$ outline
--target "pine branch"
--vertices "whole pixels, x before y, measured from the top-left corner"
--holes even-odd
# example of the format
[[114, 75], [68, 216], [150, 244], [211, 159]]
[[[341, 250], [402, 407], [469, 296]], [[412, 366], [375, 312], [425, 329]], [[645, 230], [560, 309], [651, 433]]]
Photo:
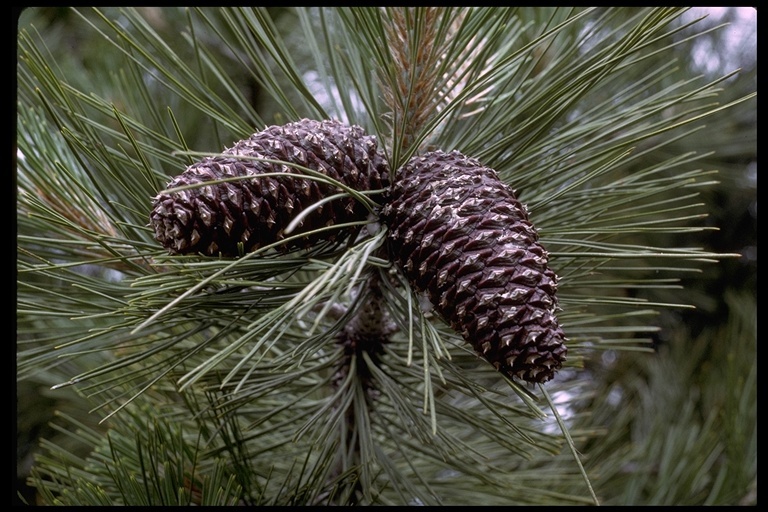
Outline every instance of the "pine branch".
[[[89, 38], [110, 63], [90, 74], [60, 54], [53, 32], [25, 30], [19, 35], [18, 272], [19, 377], [75, 387], [88, 396], [111, 435], [83, 427], [75, 440], [94, 451], [86, 458], [48, 443], [32, 477], [45, 501], [66, 503], [423, 504], [589, 503], [590, 499], [572, 461], [560, 454], [563, 441], [541, 409], [535, 391], [503, 378], [431, 310], [385, 250], [390, 229], [367, 217], [331, 227], [351, 231], [346, 245], [321, 240], [286, 251], [268, 243], [234, 259], [165, 253], [148, 222], [153, 199], [173, 175], [275, 123], [331, 118], [358, 125], [381, 142], [393, 172], [426, 149], [459, 150], [493, 169], [526, 205], [559, 279], [557, 294], [570, 356], [547, 394], [570, 397], [564, 418], [575, 446], [584, 452], [587, 472], [621, 483], [622, 475], [601, 468], [586, 448], [603, 434], [589, 422], [591, 391], [578, 376], [592, 374], [594, 352], [647, 350], [662, 311], [694, 302], [678, 291], [686, 275], [730, 255], [700, 247], [712, 178], [709, 150], [700, 141], [718, 134], [703, 126], [742, 111], [755, 100], [750, 92], [718, 104], [734, 77], [699, 79], [671, 60], [688, 42], [678, 9], [374, 8], [284, 10], [284, 16], [265, 9], [197, 9], [160, 12], [140, 9], [71, 10], [78, 37]], [[308, 205], [305, 215], [282, 224], [288, 237], [322, 207], [342, 198], [375, 215], [387, 201], [321, 172], [310, 179], [341, 189]], [[710, 452], [694, 462], [702, 469], [685, 479], [668, 459], [663, 471], [696, 492], [696, 501], [718, 502], [720, 485], [731, 482]], [[674, 502], [682, 495], [645, 482], [647, 501]], [[283, 165], [291, 158], [266, 159], [255, 156], [246, 164]], [[239, 177], [222, 177], [212, 185], [234, 191]], [[751, 414], [745, 401], [730, 400], [734, 416]], [[719, 474], [711, 495], [700, 494], [700, 484]], [[621, 451], [599, 453], [615, 470]], [[701, 439], [713, 440], [714, 424], [704, 422]], [[183, 190], [194, 196], [202, 187], [195, 184]], [[607, 493], [598, 481], [595, 486], [602, 502]], [[688, 410], [679, 423], [697, 420]], [[146, 416], [164, 416], [150, 426]]]

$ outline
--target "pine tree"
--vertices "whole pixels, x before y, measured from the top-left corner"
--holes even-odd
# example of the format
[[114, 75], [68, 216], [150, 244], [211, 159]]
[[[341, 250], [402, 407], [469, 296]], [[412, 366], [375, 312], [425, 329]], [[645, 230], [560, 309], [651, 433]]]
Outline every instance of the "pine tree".
[[[59, 34], [40, 17], [20, 32], [18, 78], [18, 375], [20, 390], [30, 382], [64, 404], [29, 473], [41, 503], [158, 505], [197, 504], [293, 505], [354, 504], [574, 504], [627, 501], [669, 504], [739, 502], [757, 471], [734, 472], [729, 466], [749, 457], [755, 431], [739, 431], [741, 444], [729, 444], [722, 464], [710, 448], [681, 479], [675, 467], [660, 466], [682, 484], [675, 492], [649, 484], [620, 494], [625, 463], [594, 421], [610, 398], [588, 384], [604, 371], [600, 355], [624, 351], [641, 362], [649, 351], [659, 312], [689, 308], [685, 294], [673, 289], [681, 276], [732, 255], [697, 248], [707, 208], [696, 196], [715, 186], [706, 158], [719, 121], [753, 106], [753, 93], [729, 96], [721, 89], [738, 74], [707, 80], [674, 60], [699, 25], [681, 23], [685, 8], [322, 8], [68, 9], [72, 29]], [[741, 417], [753, 419], [754, 360], [750, 370], [722, 369], [737, 385], [736, 396], [711, 401], [733, 411], [729, 428], [738, 432]], [[700, 440], [669, 454], [717, 445], [715, 428], [707, 421]], [[749, 351], [751, 319], [745, 315], [731, 326]], [[80, 47], [84, 65], [68, 61], [63, 42]], [[693, 368], [670, 367], [662, 375], [683, 380]], [[609, 419], [622, 428], [637, 420], [628, 413]], [[454, 207], [456, 216], [441, 219], [435, 211]], [[519, 252], [503, 248], [506, 238], [518, 240]], [[429, 165], [450, 160], [444, 175]], [[696, 421], [694, 410], [673, 419]]]

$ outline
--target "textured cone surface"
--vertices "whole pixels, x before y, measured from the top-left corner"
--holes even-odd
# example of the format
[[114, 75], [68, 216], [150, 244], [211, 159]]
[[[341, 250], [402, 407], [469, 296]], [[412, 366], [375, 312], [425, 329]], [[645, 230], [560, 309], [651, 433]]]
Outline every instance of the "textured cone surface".
[[512, 190], [500, 180], [495, 171], [456, 151], [449, 153], [438, 151], [415, 157], [399, 170], [391, 190], [390, 202], [382, 211], [382, 218], [389, 228], [389, 242], [391, 253], [415, 289], [426, 294], [437, 312], [483, 357], [504, 374], [531, 382], [544, 382], [552, 378], [565, 359], [564, 334], [556, 319], [556, 275], [548, 266], [548, 254], [538, 242], [538, 233], [528, 219], [526, 207], [517, 200]]
[[[241, 141], [223, 152], [223, 156], [210, 157], [192, 165], [168, 184], [168, 189], [190, 185], [200, 186], [172, 192], [163, 191], [156, 196], [150, 217], [156, 239], [173, 254], [200, 253], [207, 255], [239, 256], [239, 242], [244, 254], [287, 237], [284, 230], [298, 214], [318, 201], [342, 191], [338, 187], [301, 177], [301, 171], [290, 166], [237, 158], [241, 156], [278, 160], [302, 166], [322, 173], [358, 191], [382, 189], [389, 186], [389, 169], [384, 155], [378, 151], [376, 137], [368, 136], [359, 126], [347, 126], [335, 121], [304, 120], [280, 126], [272, 126]], [[334, 225], [367, 219], [368, 211], [360, 202], [351, 197], [334, 200], [310, 212], [290, 235], [295, 235]], [[352, 234], [351, 230], [331, 229], [300, 238], [283, 245], [280, 249], [307, 248], [321, 240], [340, 242]], [[210, 181], [234, 177], [253, 177], [248, 179], [220, 183], [204, 184]], [[269, 172], [284, 172], [292, 175], [273, 177], [259, 176]], [[374, 201], [383, 199], [374, 195]]]

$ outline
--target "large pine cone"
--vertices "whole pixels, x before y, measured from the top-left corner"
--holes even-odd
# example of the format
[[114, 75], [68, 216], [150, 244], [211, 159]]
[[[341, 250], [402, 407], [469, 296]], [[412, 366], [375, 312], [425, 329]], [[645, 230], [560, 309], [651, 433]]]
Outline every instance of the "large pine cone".
[[390, 202], [382, 211], [382, 218], [389, 228], [388, 240], [393, 259], [399, 264], [414, 289], [427, 295], [437, 312], [483, 357], [504, 374], [531, 382], [544, 382], [552, 378], [565, 359], [564, 334], [556, 318], [556, 275], [548, 266], [548, 254], [538, 242], [537, 231], [528, 219], [526, 207], [517, 200], [512, 190], [500, 180], [495, 171], [456, 151], [449, 153], [439, 151], [412, 158], [398, 173], [391, 190]]
[[[389, 186], [389, 167], [384, 155], [378, 151], [376, 137], [368, 136], [359, 126], [347, 126], [335, 121], [316, 121], [306, 119], [282, 126], [271, 126], [223, 151], [224, 156], [210, 157], [192, 165], [168, 184], [168, 189], [187, 185], [204, 184], [198, 187], [172, 192], [163, 191], [155, 197], [151, 218], [157, 240], [173, 254], [200, 253], [207, 255], [237, 256], [241, 253], [238, 244], [242, 242], [242, 252], [246, 253], [285, 238], [284, 230], [301, 211], [320, 200], [342, 190], [336, 187], [301, 177], [301, 171], [289, 166], [236, 158], [240, 156], [257, 157], [294, 163], [325, 174], [358, 191], [382, 189]], [[292, 235], [338, 224], [366, 219], [368, 211], [358, 200], [347, 197], [331, 201], [309, 213]], [[352, 234], [350, 230], [332, 229], [297, 239], [280, 247], [285, 251], [295, 247], [308, 248], [320, 240], [340, 242]], [[203, 185], [210, 180], [246, 176], [254, 178], [209, 185]], [[275, 177], [258, 177], [265, 172], [285, 172], [291, 175]], [[384, 197], [374, 196], [374, 201], [384, 201]]]

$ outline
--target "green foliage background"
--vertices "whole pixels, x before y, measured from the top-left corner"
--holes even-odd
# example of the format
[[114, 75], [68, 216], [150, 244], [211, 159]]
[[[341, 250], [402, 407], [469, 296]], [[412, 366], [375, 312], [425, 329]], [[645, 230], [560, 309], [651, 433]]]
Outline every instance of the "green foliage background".
[[[756, 504], [756, 72], [755, 50], [722, 57], [722, 67], [704, 70], [696, 58], [697, 43], [718, 52], [726, 32], [679, 9], [484, 9], [445, 12], [429, 33], [424, 10], [407, 19], [416, 43], [400, 57], [383, 43], [395, 11], [371, 9], [45, 9], [26, 10], [19, 23], [18, 118], [17, 475], [26, 500], [66, 504], [302, 504], [325, 503], [568, 504], [591, 502], [576, 465], [535, 389], [511, 387], [472, 355], [459, 338], [425, 316], [404, 289], [385, 290], [385, 299], [400, 328], [379, 364], [359, 359], [376, 373], [382, 397], [371, 411], [354, 384], [335, 394], [328, 391], [339, 356], [333, 335], [349, 317], [334, 318], [322, 303], [344, 303], [352, 314], [365, 298], [350, 293], [372, 272], [389, 272], [375, 235], [342, 252], [319, 248], [310, 261], [304, 254], [225, 261], [164, 256], [146, 224], [152, 196], [202, 152], [216, 152], [266, 125], [302, 118], [336, 117], [361, 125], [385, 143], [394, 168], [421, 147], [458, 149], [497, 169], [528, 205], [560, 277], [561, 317], [569, 340], [569, 364], [547, 388], [561, 410], [599, 500], [605, 504]], [[359, 441], [346, 445], [337, 405], [352, 404]], [[435, 66], [407, 68], [410, 57]], [[419, 57], [418, 49], [435, 47], [432, 55]]]

